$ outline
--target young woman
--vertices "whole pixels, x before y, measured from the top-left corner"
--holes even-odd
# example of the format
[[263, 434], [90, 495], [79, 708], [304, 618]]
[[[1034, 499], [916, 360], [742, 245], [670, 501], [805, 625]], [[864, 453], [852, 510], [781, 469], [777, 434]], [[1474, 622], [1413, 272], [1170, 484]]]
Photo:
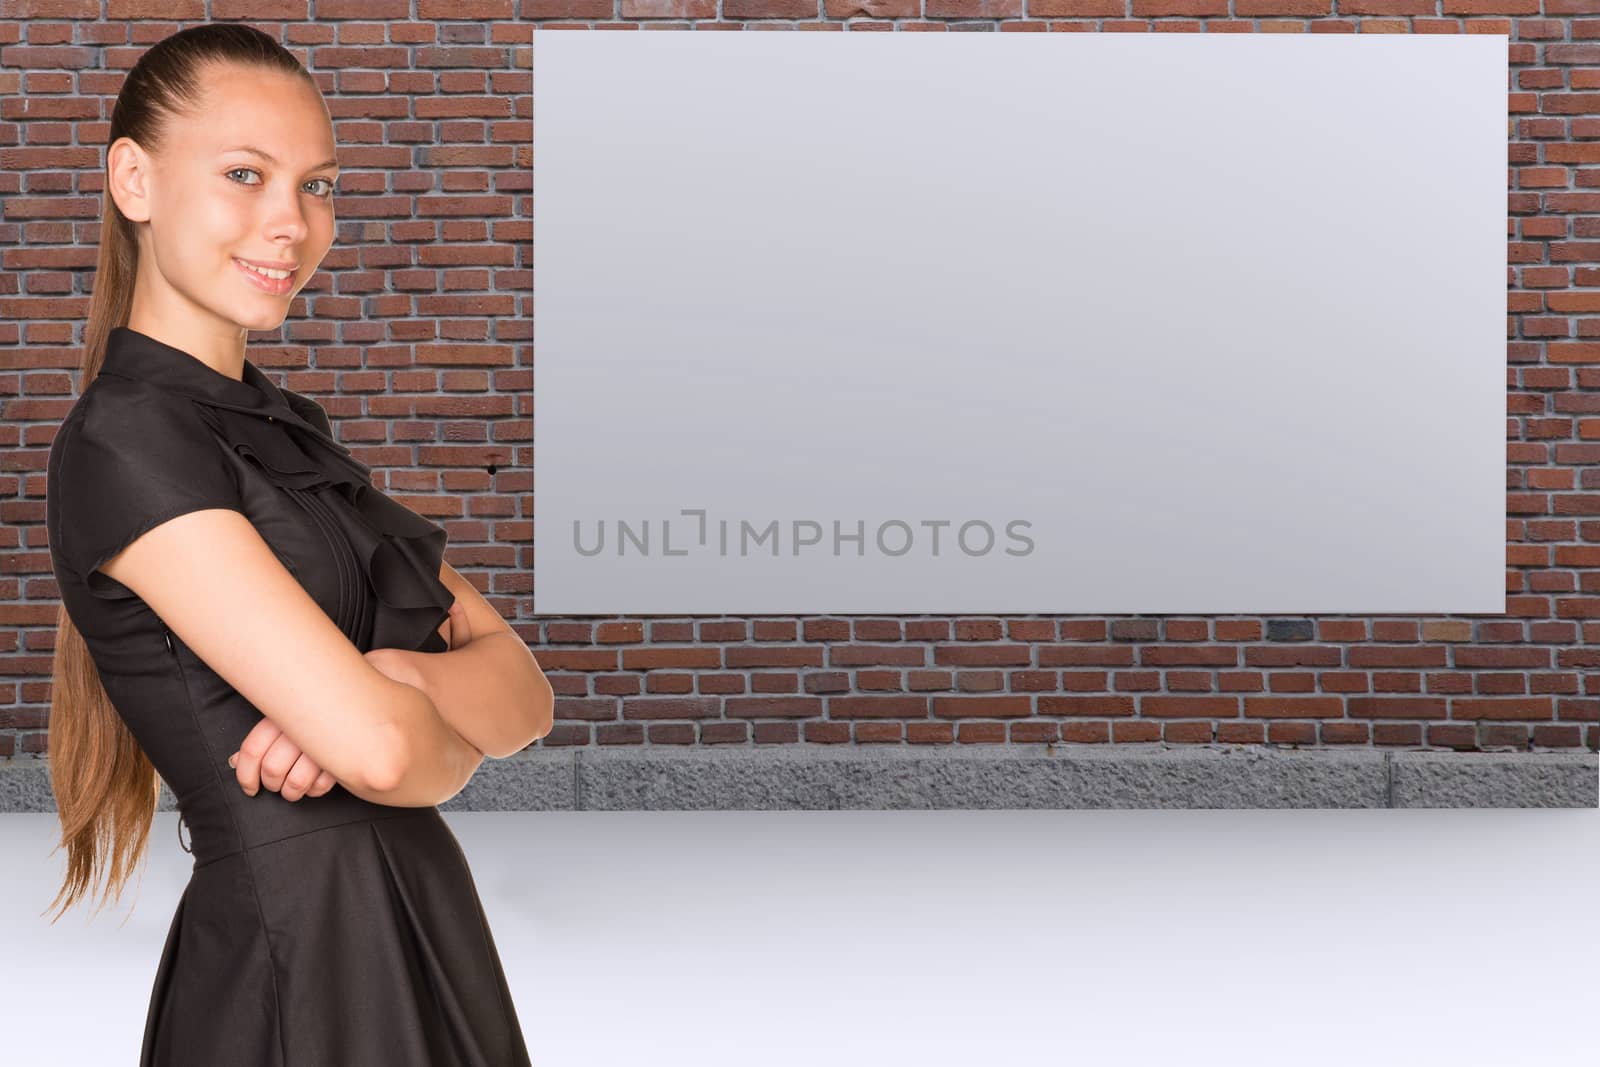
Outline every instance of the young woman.
[[336, 165], [332, 122], [313, 78], [270, 36], [238, 23], [186, 28], [152, 47], [126, 77], [110, 121], [102, 234], [82, 364], [82, 392], [57, 431], [47, 463], [47, 535], [61, 599], [49, 733], [51, 774], [68, 860], [63, 912], [106, 870], [117, 895], [145, 849], [161, 778], [174, 792], [195, 862], [155, 974], [140, 1065], [499, 1067], [530, 1063], [504, 976], [465, 858], [435, 806], [460, 790], [484, 758], [511, 755], [551, 729], [552, 690], [525, 645], [491, 606], [442, 559], [446, 532], [378, 491], [367, 468], [335, 441], [327, 415], [314, 400], [274, 385], [245, 355], [247, 331], [276, 329], [333, 242]]

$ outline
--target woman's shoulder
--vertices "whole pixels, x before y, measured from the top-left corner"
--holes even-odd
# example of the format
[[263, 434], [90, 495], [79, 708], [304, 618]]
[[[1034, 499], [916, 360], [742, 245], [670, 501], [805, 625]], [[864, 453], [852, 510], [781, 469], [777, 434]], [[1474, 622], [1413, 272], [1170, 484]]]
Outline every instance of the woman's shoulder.
[[167, 451], [205, 444], [216, 424], [204, 406], [183, 395], [140, 381], [107, 374], [91, 380], [62, 419], [51, 445], [52, 462], [59, 463], [61, 453], [70, 447], [75, 452], [91, 447], [138, 451], [143, 449]]
[[220, 446], [222, 441], [201, 404], [145, 382], [107, 376], [90, 381], [61, 422], [50, 447], [46, 485], [47, 536], [58, 572], [86, 577], [134, 538], [163, 521], [200, 508], [237, 508], [238, 487]]
[[84, 387], [67, 416], [94, 422], [113, 420], [120, 424], [133, 420], [164, 423], [176, 418], [200, 418], [206, 406], [185, 394], [145, 381], [114, 374], [97, 375]]

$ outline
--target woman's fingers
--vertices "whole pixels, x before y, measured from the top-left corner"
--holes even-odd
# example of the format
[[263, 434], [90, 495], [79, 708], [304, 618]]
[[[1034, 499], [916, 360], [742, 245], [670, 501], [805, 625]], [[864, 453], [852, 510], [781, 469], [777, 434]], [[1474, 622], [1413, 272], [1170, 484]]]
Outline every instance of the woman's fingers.
[[290, 772], [302, 754], [297, 745], [280, 732], [279, 736], [267, 750], [260, 762], [260, 779], [263, 786], [277, 792], [281, 792]]
[[285, 799], [292, 802], [303, 798], [323, 773], [319, 767], [308, 757], [301, 754], [285, 777], [280, 793]]
[[255, 795], [261, 785], [261, 760], [281, 735], [281, 730], [269, 719], [264, 717], [255, 724], [242, 742], [239, 750], [229, 762], [235, 767], [237, 780], [246, 795]]
[[458, 599], [450, 605], [446, 619], [438, 626], [438, 632], [447, 645], [447, 650], [455, 650], [470, 640], [470, 628], [466, 625], [465, 614]]
[[455, 648], [454, 644], [451, 640], [451, 631], [453, 615], [441, 623], [437, 631], [448, 647], [447, 650]]
[[287, 800], [296, 801], [307, 795], [322, 795], [331, 789], [336, 780], [324, 771], [274, 724], [264, 717], [249, 733], [238, 751], [229, 759], [241, 787], [247, 795], [254, 795], [263, 787], [278, 792]]
[[450, 648], [455, 649], [467, 644], [472, 638], [470, 625], [465, 612], [458, 600], [452, 604], [447, 622], [451, 629], [450, 638]]

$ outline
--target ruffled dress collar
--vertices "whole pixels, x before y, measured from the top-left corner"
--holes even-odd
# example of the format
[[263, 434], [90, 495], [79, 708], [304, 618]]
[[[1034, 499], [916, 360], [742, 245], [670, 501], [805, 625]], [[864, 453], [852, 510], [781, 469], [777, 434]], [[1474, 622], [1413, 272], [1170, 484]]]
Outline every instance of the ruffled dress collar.
[[267, 423], [280, 422], [294, 427], [317, 448], [318, 456], [334, 466], [343, 479], [370, 486], [372, 479], [371, 469], [292, 404], [288, 394], [279, 388], [247, 357], [243, 362], [243, 380], [225, 375], [189, 353], [128, 327], [118, 325], [110, 331], [100, 372], [143, 382], [191, 397], [211, 407], [253, 416]]
[[123, 325], [111, 329], [99, 374], [126, 378], [184, 395], [218, 412], [216, 423], [234, 452], [250, 457], [275, 483], [292, 491], [316, 491], [330, 485], [337, 487], [336, 498], [349, 505], [315, 509], [314, 518], [335, 523], [351, 546], [376, 595], [377, 609], [372, 622], [370, 646], [441, 652], [448, 647], [437, 631], [455, 598], [439, 578], [447, 536], [445, 530], [373, 487], [371, 470], [313, 419], [327, 417], [315, 402], [277, 386], [246, 357], [241, 380], [223, 374], [187, 352]]

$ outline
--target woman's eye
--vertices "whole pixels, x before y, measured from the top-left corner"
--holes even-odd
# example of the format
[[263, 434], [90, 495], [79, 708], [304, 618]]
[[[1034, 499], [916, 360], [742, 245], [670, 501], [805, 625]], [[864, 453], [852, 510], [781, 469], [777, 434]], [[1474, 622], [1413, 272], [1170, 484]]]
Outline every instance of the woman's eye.
[[[334, 191], [333, 183], [327, 179], [320, 178], [309, 181], [306, 186], [317, 186], [320, 188], [312, 194], [324, 198], [331, 197]], [[239, 174], [259, 176], [255, 169], [244, 167], [236, 167], [224, 173], [240, 184], [251, 185], [260, 184], [260, 181], [241, 181], [231, 176]]]

